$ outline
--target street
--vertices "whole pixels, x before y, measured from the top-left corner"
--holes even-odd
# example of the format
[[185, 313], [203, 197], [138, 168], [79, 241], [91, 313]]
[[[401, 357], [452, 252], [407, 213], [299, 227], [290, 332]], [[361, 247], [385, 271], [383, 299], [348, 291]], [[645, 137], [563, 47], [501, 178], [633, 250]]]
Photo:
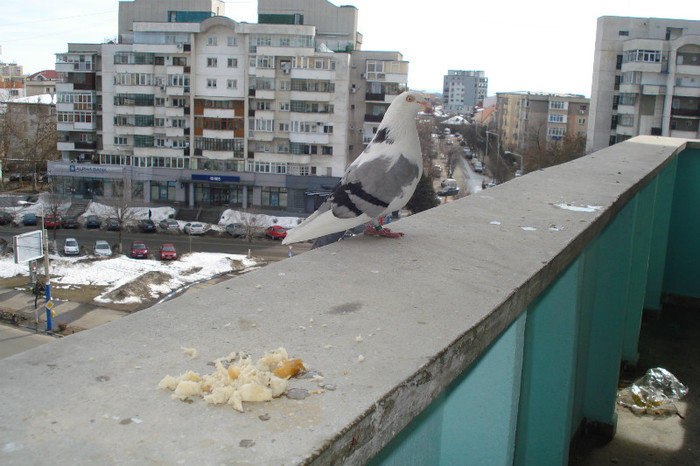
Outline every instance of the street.
[[[162, 243], [172, 243], [180, 255], [189, 252], [218, 252], [236, 254], [248, 254], [249, 249], [252, 256], [261, 257], [269, 261], [277, 261], [288, 257], [289, 251], [288, 246], [282, 246], [281, 242], [264, 238], [256, 239], [249, 245], [248, 240], [233, 238], [225, 232], [220, 236], [209, 234], [201, 236], [190, 236], [183, 233], [165, 232], [159, 229], [157, 233], [122, 232], [122, 249], [128, 253], [132, 240], [140, 240], [145, 242], [151, 254], [156, 253]], [[95, 229], [67, 229], [47, 230], [49, 242], [56, 241], [57, 251], [61, 252], [65, 238], [71, 237], [76, 238], [80, 245], [91, 253], [94, 240], [105, 240], [112, 246], [118, 242], [118, 232]], [[11, 244], [13, 236], [42, 228], [40, 227], [13, 227], [6, 225], [0, 227], [0, 237]], [[310, 249], [311, 243], [299, 243], [294, 245], [294, 254], [300, 253]]]

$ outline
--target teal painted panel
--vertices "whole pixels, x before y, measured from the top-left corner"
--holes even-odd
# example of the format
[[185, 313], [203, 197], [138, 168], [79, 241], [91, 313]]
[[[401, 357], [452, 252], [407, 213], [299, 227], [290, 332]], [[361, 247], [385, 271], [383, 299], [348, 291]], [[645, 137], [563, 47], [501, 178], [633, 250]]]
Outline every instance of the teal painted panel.
[[624, 291], [628, 289], [631, 258], [634, 211], [634, 204], [630, 201], [601, 233], [598, 239], [596, 265], [594, 270], [586, 269], [586, 273], [595, 273], [595, 278], [586, 284], [593, 289], [586, 289], [584, 293], [593, 297], [585, 304], [591, 308], [582, 310], [582, 314], [589, 314], [590, 324], [586, 323], [589, 332], [588, 347], [588, 357], [583, 389], [583, 416], [589, 420], [614, 425], [616, 419], [614, 413], [620, 364], [624, 325], [626, 318], [626, 301], [627, 295]]
[[577, 343], [579, 269], [578, 259], [559, 277], [528, 307], [523, 362], [522, 380], [515, 455], [515, 465], [532, 464], [563, 465], [568, 463], [568, 449], [570, 441], [574, 398]]
[[436, 400], [418, 416], [405, 428], [383, 449], [367, 464], [372, 465], [397, 466], [412, 465], [424, 465], [435, 464], [439, 463], [443, 410], [445, 395], [441, 394]]
[[654, 205], [651, 245], [644, 308], [661, 311], [661, 298], [667, 250], [671, 209], [678, 158], [676, 157], [659, 175], [656, 179], [656, 197]]
[[520, 384], [522, 356], [526, 317], [524, 312], [467, 371], [461, 375], [422, 413], [394, 438], [369, 464], [374, 465], [457, 464], [499, 465], [512, 463]]
[[638, 359], [638, 343], [645, 296], [652, 236], [653, 218], [657, 184], [655, 180], [637, 194], [634, 199], [634, 211], [631, 258], [630, 262], [626, 304], [626, 315], [623, 339], [622, 354], [622, 361], [635, 365]]
[[671, 212], [668, 243], [668, 251], [664, 277], [663, 292], [674, 295], [695, 298], [700, 298], [700, 171], [700, 150], [685, 150], [678, 155], [678, 161]]
[[579, 267], [578, 312], [578, 325], [577, 354], [575, 378], [575, 390], [572, 416], [571, 431], [576, 431], [585, 417], [584, 402], [588, 380], [590, 347], [592, 343], [592, 329], [593, 311], [595, 307], [595, 293], [597, 277], [600, 235], [591, 241], [578, 259]]
[[472, 367], [470, 371], [453, 384], [447, 392], [444, 409], [440, 465], [466, 464], [472, 465], [494, 465], [511, 464], [513, 459], [517, 413], [519, 401], [523, 344], [526, 322], [526, 316], [524, 312]]

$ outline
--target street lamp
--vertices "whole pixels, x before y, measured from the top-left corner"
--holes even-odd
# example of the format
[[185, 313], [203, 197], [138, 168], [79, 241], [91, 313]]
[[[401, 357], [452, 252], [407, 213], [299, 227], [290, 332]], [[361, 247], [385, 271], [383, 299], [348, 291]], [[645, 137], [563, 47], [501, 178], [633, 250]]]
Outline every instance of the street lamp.
[[51, 296], [50, 287], [50, 278], [49, 255], [48, 236], [45, 227], [44, 206], [40, 203], [34, 203], [26, 201], [18, 201], [18, 205], [38, 205], [41, 209], [42, 233], [45, 251], [44, 256], [44, 262], [46, 279], [45, 290], [46, 320], [47, 331], [52, 330], [52, 313], [50, 307]]
[[521, 176], [524, 172], [524, 163], [523, 156], [519, 154], [508, 151], [504, 151], [505, 156], [506, 155], [518, 157], [520, 160], [520, 171], [519, 169]]

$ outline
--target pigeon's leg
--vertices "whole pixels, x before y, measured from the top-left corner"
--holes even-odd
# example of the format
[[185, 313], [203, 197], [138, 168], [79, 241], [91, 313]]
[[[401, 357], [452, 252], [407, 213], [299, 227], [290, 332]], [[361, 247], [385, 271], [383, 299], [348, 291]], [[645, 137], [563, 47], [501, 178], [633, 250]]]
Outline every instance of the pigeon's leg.
[[374, 235], [392, 238], [402, 237], [404, 234], [400, 232], [393, 232], [389, 229], [381, 226], [381, 225], [374, 226], [370, 224], [367, 224], [365, 229], [364, 234], [370, 235]]

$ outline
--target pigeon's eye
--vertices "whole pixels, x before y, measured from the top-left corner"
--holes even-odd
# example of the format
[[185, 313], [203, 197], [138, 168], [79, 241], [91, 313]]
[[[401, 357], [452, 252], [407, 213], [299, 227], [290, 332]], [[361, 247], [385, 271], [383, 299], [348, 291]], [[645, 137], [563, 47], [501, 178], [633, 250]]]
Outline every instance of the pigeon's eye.
[[409, 102], [413, 102], [415, 99], [415, 97], [411, 95], [409, 95], [406, 97], [406, 101]]

